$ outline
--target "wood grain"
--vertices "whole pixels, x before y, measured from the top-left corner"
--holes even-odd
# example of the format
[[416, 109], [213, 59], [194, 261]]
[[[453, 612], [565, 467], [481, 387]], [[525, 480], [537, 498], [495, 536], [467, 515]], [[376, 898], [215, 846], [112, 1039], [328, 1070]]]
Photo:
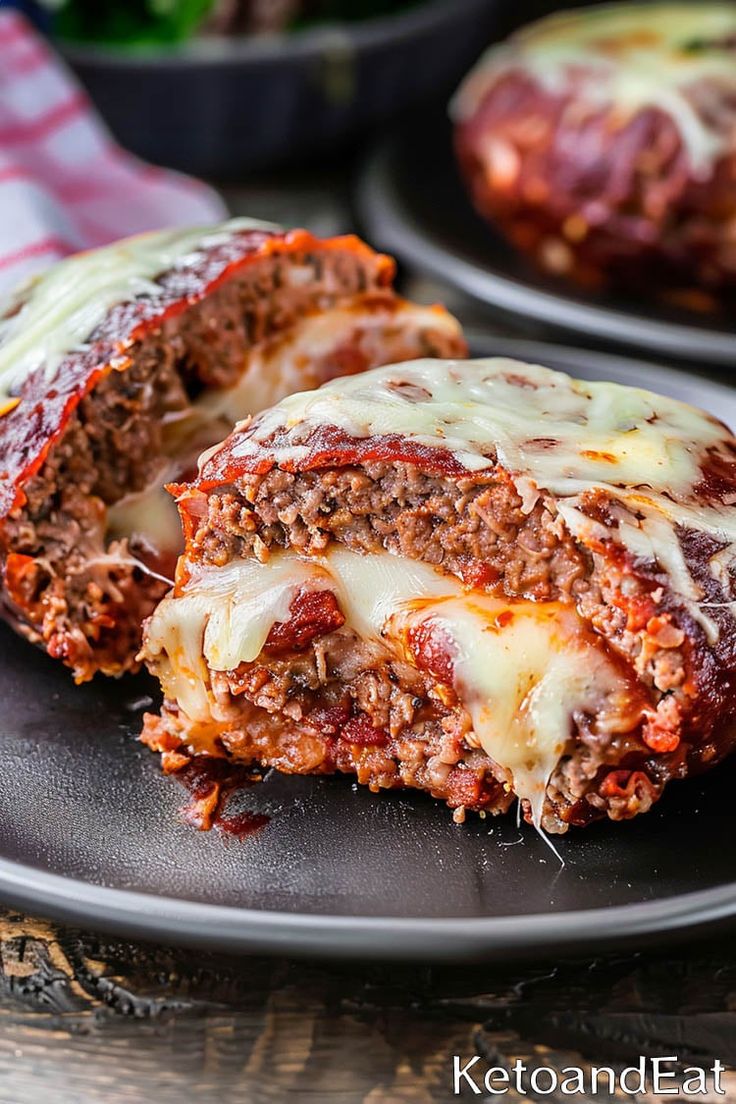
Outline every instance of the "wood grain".
[[[454, 1100], [451, 1090], [452, 1055], [476, 1055], [507, 1068], [519, 1057], [531, 1065], [626, 1064], [640, 1054], [677, 1054], [689, 1064], [719, 1059], [736, 1066], [736, 959], [729, 945], [715, 944], [668, 953], [516, 967], [421, 968], [397, 965], [332, 965], [260, 958], [233, 959], [205, 953], [120, 942], [7, 911], [0, 914], [0, 1101], [4, 1104], [91, 1104], [119, 1102], [265, 1104], [281, 1101], [420, 1104]], [[736, 1102], [736, 1078], [728, 1075], [726, 1100]]]

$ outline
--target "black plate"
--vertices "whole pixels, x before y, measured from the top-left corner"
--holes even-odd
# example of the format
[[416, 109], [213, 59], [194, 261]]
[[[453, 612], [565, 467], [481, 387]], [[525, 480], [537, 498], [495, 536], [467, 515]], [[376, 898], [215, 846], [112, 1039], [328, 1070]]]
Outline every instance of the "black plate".
[[[300, 779], [273, 775], [235, 794], [227, 811], [263, 812], [271, 819], [256, 833], [241, 839], [187, 828], [177, 813], [188, 797], [177, 781], [161, 776], [156, 758], [135, 741], [146, 696], [156, 694], [147, 677], [74, 686], [66, 670], [0, 627], [0, 897], [8, 903], [119, 933], [228, 949], [343, 956], [463, 959], [607, 948], [624, 940], [637, 943], [727, 920], [736, 914], [736, 887], [730, 843], [736, 831], [733, 766], [727, 763], [702, 780], [674, 785], [654, 812], [632, 823], [599, 825], [555, 841], [567, 864], [563, 868], [532, 828], [517, 826], [514, 816], [454, 824], [446, 808], [419, 794], [369, 794], [346, 779]], [[736, 425], [736, 393], [716, 383], [622, 359], [528, 343], [487, 339], [474, 341], [476, 352], [512, 355], [589, 375], [648, 385], [704, 405]]]
[[368, 160], [358, 186], [358, 209], [369, 241], [392, 252], [411, 265], [453, 285], [486, 304], [555, 331], [582, 333], [600, 341], [679, 358], [733, 367], [736, 357], [736, 318], [705, 315], [638, 299], [626, 300], [604, 295], [587, 294], [561, 281], [544, 277], [503, 241], [472, 209], [454, 160], [449, 122], [443, 109], [412, 119], [382, 143]]

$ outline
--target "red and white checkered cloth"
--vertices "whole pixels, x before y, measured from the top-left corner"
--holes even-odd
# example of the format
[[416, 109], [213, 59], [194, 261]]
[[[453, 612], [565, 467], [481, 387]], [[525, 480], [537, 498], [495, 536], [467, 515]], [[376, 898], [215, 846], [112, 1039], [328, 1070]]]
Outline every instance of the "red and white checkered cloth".
[[0, 297], [25, 276], [70, 253], [99, 246], [134, 233], [171, 226], [205, 224], [224, 217], [227, 209], [215, 191], [201, 182], [139, 161], [116, 144], [78, 83], [46, 42], [17, 11], [0, 11]]

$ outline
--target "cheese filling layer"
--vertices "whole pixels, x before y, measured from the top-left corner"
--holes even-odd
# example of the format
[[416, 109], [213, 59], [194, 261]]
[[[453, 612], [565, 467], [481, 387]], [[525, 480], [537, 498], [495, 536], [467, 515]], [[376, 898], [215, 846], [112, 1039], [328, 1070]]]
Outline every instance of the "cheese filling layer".
[[472, 720], [473, 731], [466, 739], [482, 748], [505, 772], [516, 795], [530, 802], [535, 823], [540, 824], [546, 786], [573, 734], [575, 721], [584, 717], [595, 732], [612, 732], [636, 726], [642, 707], [632, 705], [628, 681], [597, 639], [590, 636], [574, 610], [556, 603], [511, 602], [464, 588], [458, 581], [424, 564], [386, 553], [363, 555], [335, 546], [324, 556], [302, 559], [284, 552], [272, 556], [267, 563], [238, 559], [219, 569], [193, 567], [194, 574], [178, 594], [165, 598], [148, 623], [144, 652], [166, 693], [194, 724], [231, 720], [227, 706], [215, 698], [210, 682], [210, 671], [229, 671], [258, 658], [274, 623], [288, 621], [291, 602], [304, 589], [334, 592], [349, 628], [365, 640], [379, 643], [422, 669], [422, 655], [414, 651], [413, 630], [435, 633], [446, 649], [452, 675], [452, 689]]

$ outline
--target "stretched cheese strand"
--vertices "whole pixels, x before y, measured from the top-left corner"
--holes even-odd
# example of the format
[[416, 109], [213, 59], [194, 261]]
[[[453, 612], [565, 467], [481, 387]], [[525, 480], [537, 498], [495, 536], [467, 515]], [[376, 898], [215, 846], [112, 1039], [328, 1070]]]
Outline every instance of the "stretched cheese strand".
[[153, 661], [167, 697], [176, 701], [192, 722], [227, 721], [227, 707], [216, 701], [209, 684], [208, 670], [228, 671], [258, 658], [273, 623], [288, 620], [290, 602], [303, 588], [334, 591], [349, 626], [361, 637], [407, 651], [407, 630], [422, 623], [438, 627], [445, 636], [452, 659], [454, 690], [473, 720], [474, 740], [509, 775], [516, 795], [530, 802], [535, 823], [539, 826], [547, 783], [571, 736], [574, 716], [589, 715], [599, 727], [613, 729], [626, 693], [626, 681], [602, 649], [592, 643], [575, 611], [555, 603], [509, 602], [464, 589], [459, 582], [427, 565], [385, 553], [364, 556], [338, 546], [314, 560], [279, 553], [263, 564], [255, 560], [234, 561], [220, 569], [200, 569], [177, 597], [166, 597], [148, 624], [146, 652]]

